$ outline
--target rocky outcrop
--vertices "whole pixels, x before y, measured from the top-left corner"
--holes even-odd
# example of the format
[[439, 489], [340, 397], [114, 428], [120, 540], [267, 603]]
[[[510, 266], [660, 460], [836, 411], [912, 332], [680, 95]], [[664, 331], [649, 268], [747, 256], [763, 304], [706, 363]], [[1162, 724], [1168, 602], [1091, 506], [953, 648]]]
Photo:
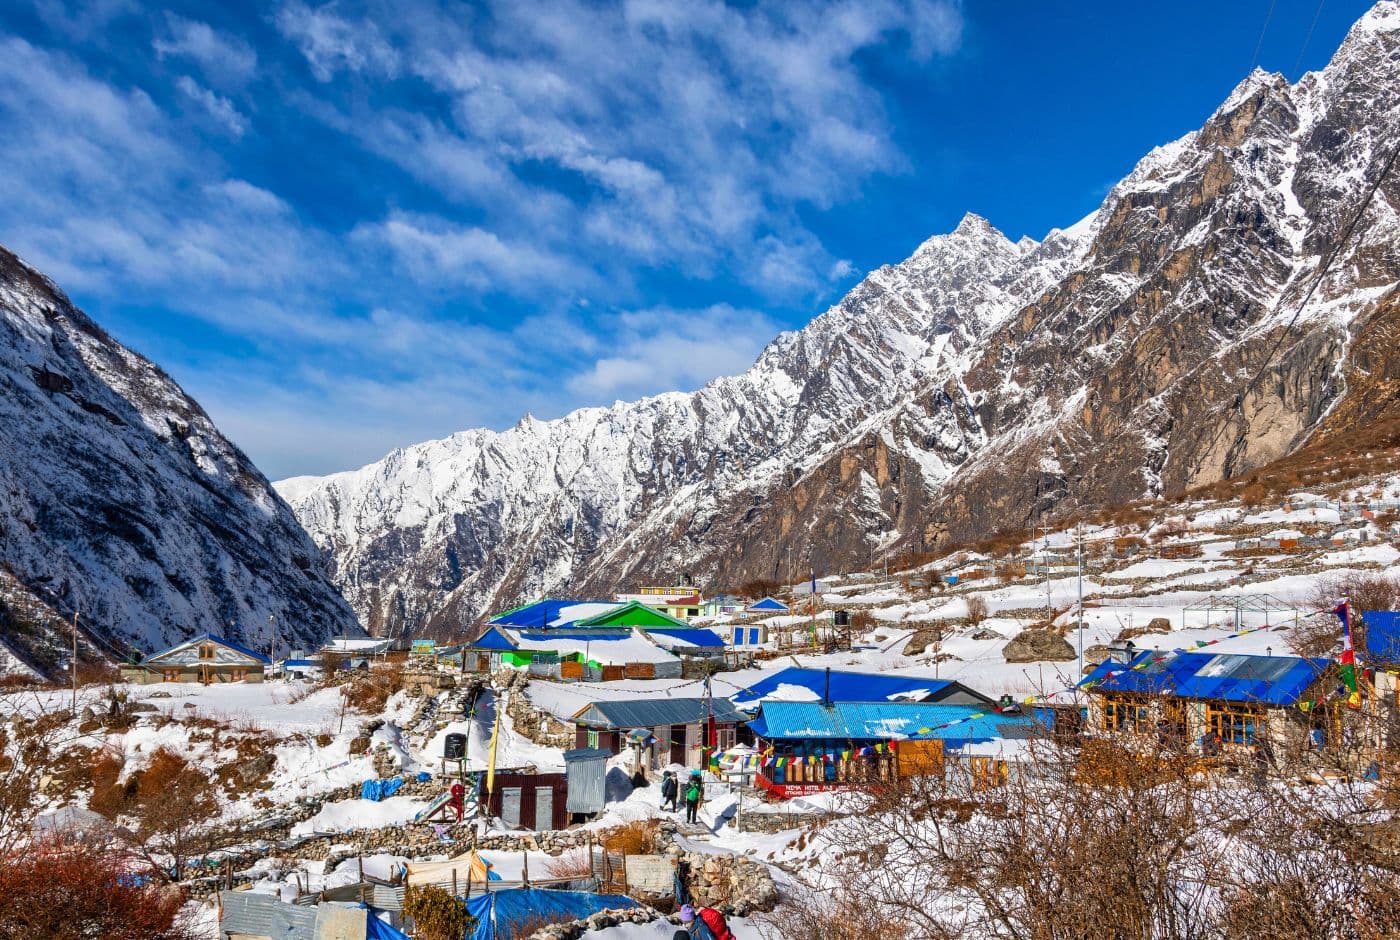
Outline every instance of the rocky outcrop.
[[[12, 587], [0, 601], [10, 612], [28, 604], [14, 595], [26, 593], [66, 619], [76, 613], [93, 646], [111, 656], [121, 656], [132, 643], [150, 652], [206, 631], [268, 650], [275, 635], [284, 653], [290, 645], [313, 648], [331, 634], [358, 632], [355, 617], [327, 576], [327, 561], [268, 482], [234, 444], [224, 438], [201, 407], [155, 365], [116, 342], [48, 280], [0, 247], [0, 562]], [[60, 665], [68, 631], [37, 623], [40, 635], [15, 636], [28, 625], [0, 616], [0, 629], [28, 661], [49, 672]]]
[[1050, 629], [1028, 629], [1021, 632], [1002, 649], [1002, 654], [1007, 663], [1023, 663], [1043, 661], [1063, 662], [1075, 660], [1077, 656], [1076, 651], [1064, 637]]

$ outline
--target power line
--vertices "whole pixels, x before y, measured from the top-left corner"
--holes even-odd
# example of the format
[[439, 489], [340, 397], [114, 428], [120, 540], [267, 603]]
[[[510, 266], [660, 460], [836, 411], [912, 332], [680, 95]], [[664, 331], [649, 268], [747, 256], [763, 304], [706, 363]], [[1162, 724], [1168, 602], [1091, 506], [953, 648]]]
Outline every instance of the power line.
[[[1383, 166], [1375, 181], [1370, 187], [1360, 205], [1329, 250], [1323, 257], [1312, 283], [1301, 299], [1287, 325], [1281, 330], [1275, 343], [1263, 362], [1237, 398], [1236, 405], [1242, 416], [1244, 401], [1257, 384], [1291, 332], [1333, 263], [1351, 237], [1374, 197], [1394, 166], [1400, 154], [1400, 146], [1396, 146]], [[1202, 453], [1208, 454], [1213, 449], [1228, 423], [1223, 421]], [[1282, 294], [1275, 308], [1282, 305]]]
[[1300, 51], [1294, 64], [1292, 71], [1296, 73], [1300, 66], [1316, 26], [1320, 18], [1320, 13], [1326, 0], [1319, 0], [1314, 16], [1303, 41]]
[[1276, 7], [1277, 0], [1271, 0], [1270, 6], [1258, 39], [1251, 61], [1249, 71], [1252, 72], [1257, 64], [1262, 47], [1262, 45]]

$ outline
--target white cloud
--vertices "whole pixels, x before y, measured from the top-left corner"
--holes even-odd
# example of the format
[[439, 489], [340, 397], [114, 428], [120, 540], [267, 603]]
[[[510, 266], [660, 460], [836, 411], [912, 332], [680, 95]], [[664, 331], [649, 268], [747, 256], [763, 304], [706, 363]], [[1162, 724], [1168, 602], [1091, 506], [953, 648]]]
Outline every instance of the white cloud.
[[760, 350], [777, 332], [777, 324], [761, 313], [720, 304], [698, 309], [655, 308], [618, 314], [606, 343], [609, 354], [596, 359], [592, 366], [568, 381], [569, 390], [599, 402], [613, 398], [624, 399], [678, 388], [695, 389], [717, 376], [741, 372], [751, 365]]
[[259, 59], [252, 47], [242, 39], [217, 32], [208, 24], [167, 13], [167, 35], [153, 40], [153, 47], [159, 58], [171, 57], [188, 59], [199, 65], [206, 76], [217, 83], [234, 85], [241, 84], [253, 76]]
[[361, 71], [374, 71], [392, 75], [398, 68], [398, 54], [382, 37], [378, 29], [372, 22], [364, 21], [353, 23], [337, 15], [331, 3], [314, 9], [301, 3], [291, 3], [281, 8], [276, 17], [276, 24], [282, 34], [296, 43], [317, 78], [328, 82], [338, 70]]
[[240, 137], [246, 132], [248, 123], [246, 118], [233, 104], [230, 100], [204, 87], [188, 76], [180, 76], [175, 83], [182, 94], [197, 104], [212, 118], [235, 138]]

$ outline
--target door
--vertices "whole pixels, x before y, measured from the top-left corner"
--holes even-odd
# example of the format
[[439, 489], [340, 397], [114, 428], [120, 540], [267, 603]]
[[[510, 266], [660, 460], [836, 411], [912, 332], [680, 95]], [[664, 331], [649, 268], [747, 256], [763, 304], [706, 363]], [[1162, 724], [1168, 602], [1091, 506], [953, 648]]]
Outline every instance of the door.
[[696, 768], [700, 766], [701, 757], [700, 746], [700, 727], [696, 724], [685, 725], [685, 741], [686, 749], [684, 762], [686, 767]]
[[502, 801], [501, 818], [504, 825], [510, 828], [519, 827], [521, 822], [521, 801], [522, 791], [520, 787], [509, 787], [502, 790]]
[[554, 795], [552, 787], [540, 786], [535, 789], [535, 821], [534, 828], [538, 831], [550, 830], [554, 828], [553, 821], [553, 799]]

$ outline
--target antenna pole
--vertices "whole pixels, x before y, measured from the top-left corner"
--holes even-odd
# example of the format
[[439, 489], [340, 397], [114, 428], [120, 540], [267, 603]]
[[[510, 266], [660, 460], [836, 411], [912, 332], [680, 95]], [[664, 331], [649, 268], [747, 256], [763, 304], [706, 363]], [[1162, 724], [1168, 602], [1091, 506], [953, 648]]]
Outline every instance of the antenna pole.
[[1077, 683], [1082, 676], [1084, 669], [1084, 647], [1083, 588], [1083, 531], [1077, 524], [1075, 535], [1077, 551], [1077, 592], [1078, 596], [1077, 605], [1078, 627], [1078, 674], [1076, 678]]

